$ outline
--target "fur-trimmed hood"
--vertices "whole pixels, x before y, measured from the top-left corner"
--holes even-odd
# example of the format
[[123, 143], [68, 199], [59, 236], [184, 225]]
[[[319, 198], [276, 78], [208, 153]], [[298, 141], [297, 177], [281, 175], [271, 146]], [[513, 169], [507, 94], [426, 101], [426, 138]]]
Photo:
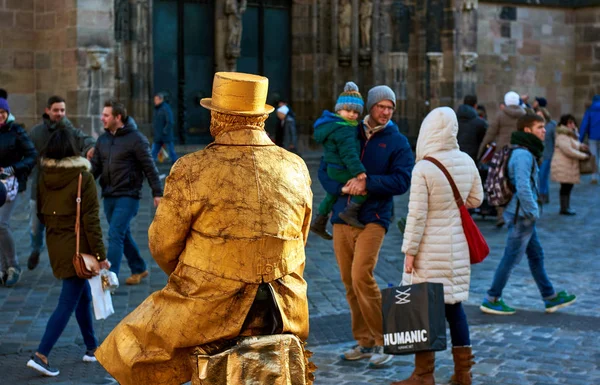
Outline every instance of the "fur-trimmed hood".
[[40, 178], [41, 182], [45, 184], [48, 189], [55, 190], [61, 189], [68, 185], [73, 179], [77, 178], [80, 173], [91, 171], [91, 164], [87, 159], [79, 156], [70, 157], [59, 160], [47, 158], [41, 158], [42, 174]]
[[572, 138], [577, 140], [579, 135], [578, 134], [577, 130], [572, 130], [567, 127], [563, 125], [559, 125], [556, 129], [556, 135], [566, 135], [572, 137]]
[[91, 163], [87, 159], [80, 156], [73, 156], [75, 157], [70, 157], [59, 160], [48, 158], [42, 158], [41, 161], [42, 167], [47, 167], [65, 168], [80, 168], [84, 167], [86, 171], [91, 171]]

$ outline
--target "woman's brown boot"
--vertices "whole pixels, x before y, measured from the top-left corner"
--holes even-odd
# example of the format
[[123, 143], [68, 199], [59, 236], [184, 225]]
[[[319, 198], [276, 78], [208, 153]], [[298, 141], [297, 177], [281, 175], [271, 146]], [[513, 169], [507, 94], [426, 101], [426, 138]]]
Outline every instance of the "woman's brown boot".
[[435, 352], [420, 352], [415, 354], [415, 368], [412, 374], [408, 379], [401, 381], [392, 383], [391, 385], [435, 385], [434, 377], [435, 357]]
[[451, 385], [471, 385], [472, 381], [471, 368], [474, 364], [472, 350], [471, 346], [467, 346], [463, 347], [453, 347], [452, 352], [454, 363], [454, 374], [451, 379]]

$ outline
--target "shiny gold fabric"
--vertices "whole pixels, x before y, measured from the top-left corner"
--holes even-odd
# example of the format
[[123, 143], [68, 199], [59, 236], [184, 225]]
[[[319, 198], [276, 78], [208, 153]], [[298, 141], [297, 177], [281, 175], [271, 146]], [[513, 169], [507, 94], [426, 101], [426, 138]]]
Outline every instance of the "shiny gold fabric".
[[306, 283], [302, 277], [305, 259], [304, 248], [310, 224], [312, 198], [309, 173], [301, 158], [273, 144], [261, 127], [262, 116], [255, 121], [233, 121], [230, 126], [220, 130], [213, 143], [204, 150], [181, 157], [173, 167], [166, 183], [164, 195], [149, 231], [149, 247], [157, 263], [170, 277], [166, 287], [150, 296], [115, 328], [96, 352], [97, 359], [121, 385], [178, 385], [190, 380], [192, 372], [189, 357], [195, 347], [226, 339], [233, 339], [239, 335], [261, 282], [270, 283], [283, 323], [283, 332], [295, 334], [303, 341], [308, 337], [308, 307], [306, 295]]
[[288, 334], [242, 338], [235, 346], [218, 353], [210, 355], [201, 349], [196, 349], [190, 357], [190, 365], [193, 371], [192, 380], [192, 385], [312, 385], [314, 378], [313, 374], [314, 366], [308, 363], [309, 352], [305, 351], [303, 343], [295, 336]]

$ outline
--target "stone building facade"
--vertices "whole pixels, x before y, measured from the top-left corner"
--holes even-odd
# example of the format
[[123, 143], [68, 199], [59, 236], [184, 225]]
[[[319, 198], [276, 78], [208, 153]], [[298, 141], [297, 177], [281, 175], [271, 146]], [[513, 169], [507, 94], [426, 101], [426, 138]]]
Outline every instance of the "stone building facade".
[[0, 87], [7, 89], [14, 114], [28, 127], [38, 121], [48, 95], [59, 94], [67, 97], [67, 114], [78, 126], [95, 135], [102, 131], [98, 118], [103, 100], [114, 96], [126, 102], [131, 113], [147, 133], [152, 114], [151, 95], [169, 83], [181, 140], [196, 141], [204, 137], [187, 134], [208, 131], [208, 114], [199, 108], [198, 99], [209, 94], [212, 75], [217, 70], [243, 70], [261, 73], [274, 78], [269, 103], [281, 99], [289, 102], [296, 114], [300, 133], [300, 145], [305, 148], [311, 145], [312, 123], [324, 109], [331, 109], [345, 81], [352, 80], [359, 84], [364, 97], [372, 85], [389, 84], [398, 97], [395, 119], [410, 138], [416, 138], [420, 122], [430, 109], [443, 105], [457, 107], [466, 93], [476, 93], [492, 117], [505, 92], [512, 90], [533, 96], [545, 96], [554, 115], [571, 112], [580, 118], [594, 94], [600, 92], [600, 0], [295, 0], [291, 1], [201, 0], [0, 0], [0, 48]]

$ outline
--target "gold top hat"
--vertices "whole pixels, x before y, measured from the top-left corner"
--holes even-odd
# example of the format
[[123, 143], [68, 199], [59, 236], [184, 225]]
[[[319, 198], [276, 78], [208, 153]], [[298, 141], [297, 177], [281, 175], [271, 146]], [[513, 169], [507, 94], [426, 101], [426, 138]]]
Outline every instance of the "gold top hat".
[[265, 103], [268, 90], [268, 79], [261, 76], [243, 73], [229, 72], [217, 72], [214, 76], [212, 94], [212, 98], [205, 98], [201, 99], [200, 104], [207, 109], [227, 114], [235, 115], [254, 116], [272, 113], [275, 108]]

